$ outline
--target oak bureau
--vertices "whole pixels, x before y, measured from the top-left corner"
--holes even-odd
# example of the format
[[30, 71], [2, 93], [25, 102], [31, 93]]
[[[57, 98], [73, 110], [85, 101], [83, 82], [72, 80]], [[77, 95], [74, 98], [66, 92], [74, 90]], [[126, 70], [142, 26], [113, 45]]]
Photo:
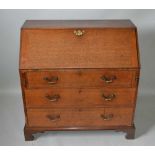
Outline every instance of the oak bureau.
[[137, 30], [134, 24], [129, 20], [50, 20], [27, 20], [22, 27], [21, 30], [20, 61], [19, 68], [25, 115], [25, 126], [24, 128], [25, 140], [34, 140], [33, 133], [56, 130], [113, 130], [126, 132], [126, 138], [133, 139], [135, 134], [134, 117], [136, 102], [140, 68], [137, 33]]

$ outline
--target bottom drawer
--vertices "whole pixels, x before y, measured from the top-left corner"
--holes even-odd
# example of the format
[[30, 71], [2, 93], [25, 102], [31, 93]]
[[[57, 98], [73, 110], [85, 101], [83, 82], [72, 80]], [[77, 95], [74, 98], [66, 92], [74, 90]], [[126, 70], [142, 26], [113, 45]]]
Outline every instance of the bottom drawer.
[[59, 128], [86, 127], [97, 127], [110, 126], [114, 126], [125, 125], [130, 126], [132, 123], [133, 108], [94, 108], [92, 109], [29, 109], [27, 110], [28, 124], [29, 127], [46, 127]]

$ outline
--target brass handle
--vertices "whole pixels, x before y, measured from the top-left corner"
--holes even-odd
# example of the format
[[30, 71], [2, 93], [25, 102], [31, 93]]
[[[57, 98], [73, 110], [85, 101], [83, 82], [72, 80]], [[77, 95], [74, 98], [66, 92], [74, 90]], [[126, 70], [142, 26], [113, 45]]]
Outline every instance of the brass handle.
[[45, 77], [44, 80], [49, 84], [56, 84], [58, 80], [58, 77], [56, 76], [51, 76], [53, 77], [48, 78], [50, 77]]
[[85, 31], [83, 30], [77, 29], [79, 30], [74, 30], [74, 33], [76, 36], [80, 36], [84, 35]]
[[116, 76], [106, 77], [108, 76], [102, 76], [101, 79], [105, 81], [107, 83], [112, 83], [116, 78]]
[[106, 121], [113, 119], [114, 115], [112, 114], [104, 115], [106, 114], [101, 114], [101, 118]]
[[52, 96], [48, 95], [45, 97], [51, 102], [55, 102], [59, 100], [60, 99], [60, 95], [56, 94], [57, 95], [50, 95]]
[[60, 115], [47, 115], [46, 117], [51, 121], [56, 121], [60, 120]]
[[103, 97], [105, 101], [110, 101], [114, 99], [116, 97], [115, 94], [111, 94], [106, 96], [106, 95], [103, 94], [102, 97]]

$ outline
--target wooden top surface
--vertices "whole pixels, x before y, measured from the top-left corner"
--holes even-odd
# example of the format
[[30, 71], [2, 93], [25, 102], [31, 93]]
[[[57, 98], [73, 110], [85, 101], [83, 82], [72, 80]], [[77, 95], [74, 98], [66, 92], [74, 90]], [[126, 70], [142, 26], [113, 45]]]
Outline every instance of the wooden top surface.
[[135, 28], [135, 25], [129, 20], [27, 20], [22, 27], [22, 29], [47, 29], [54, 28], [58, 29], [72, 28], [105, 28]]

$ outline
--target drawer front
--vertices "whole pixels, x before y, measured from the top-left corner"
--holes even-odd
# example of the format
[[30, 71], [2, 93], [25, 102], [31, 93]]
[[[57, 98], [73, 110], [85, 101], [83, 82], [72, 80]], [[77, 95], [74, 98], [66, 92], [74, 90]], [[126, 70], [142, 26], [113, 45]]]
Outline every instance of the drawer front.
[[131, 108], [99, 108], [97, 109], [86, 109], [88, 110], [82, 109], [56, 109], [49, 110], [41, 109], [28, 109], [27, 113], [28, 119], [28, 125], [31, 127], [50, 127], [54, 128], [73, 127], [97, 127], [110, 126], [129, 125], [129, 127], [132, 123], [132, 119], [133, 109]]
[[25, 90], [26, 102], [26, 106], [29, 108], [33, 107], [36, 108], [45, 108], [50, 107], [48, 108], [67, 107], [80, 107], [99, 106], [134, 106], [134, 102], [136, 89], [134, 88], [119, 88], [113, 89], [115, 88], [95, 89], [64, 89], [54, 88], [52, 89], [27, 89]]
[[61, 70], [41, 71], [31, 71], [27, 72], [27, 87], [30, 88], [38, 88], [49, 87], [47, 88], [56, 87], [70, 87], [74, 88], [93, 87], [131, 87], [135, 86], [136, 80], [136, 71], [132, 70], [111, 70], [101, 69], [97, 70], [93, 69], [77, 69], [67, 70], [63, 69], [65, 70]]

